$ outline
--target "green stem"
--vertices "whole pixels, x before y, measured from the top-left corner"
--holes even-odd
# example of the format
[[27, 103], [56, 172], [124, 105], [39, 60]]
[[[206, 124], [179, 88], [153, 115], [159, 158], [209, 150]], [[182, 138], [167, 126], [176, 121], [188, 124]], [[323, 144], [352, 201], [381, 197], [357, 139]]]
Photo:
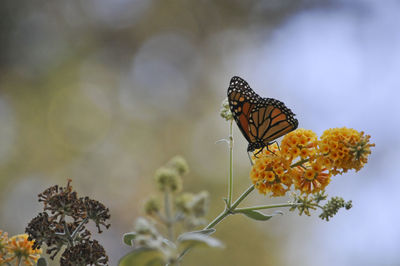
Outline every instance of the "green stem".
[[224, 211], [219, 214], [211, 223], [204, 228], [204, 229], [208, 229], [212, 228], [221, 221], [227, 216], [234, 213], [236, 207], [253, 191], [255, 187], [252, 185], [234, 202], [233, 203], [230, 208], [227, 206]]
[[309, 161], [309, 159], [305, 159], [301, 160], [295, 163], [290, 166], [291, 168], [299, 166], [303, 164], [304, 163]]
[[240, 212], [252, 210], [258, 210], [269, 209], [276, 208], [287, 207], [291, 207], [296, 206], [301, 204], [295, 203], [284, 203], [284, 204], [266, 205], [257, 206], [241, 208], [236, 208], [234, 212]]
[[255, 188], [254, 184], [253, 186], [252, 184], [246, 191], [242, 193], [238, 199], [233, 203], [231, 207], [231, 211], [232, 211], [247, 197]]
[[166, 216], [166, 224], [168, 232], [168, 236], [169, 240], [174, 241], [173, 223], [172, 218], [170, 206], [170, 197], [168, 189], [166, 189], [164, 195], [165, 212]]
[[230, 207], [232, 203], [233, 187], [233, 119], [230, 120], [229, 137], [229, 167], [228, 194], [227, 201], [228, 207]]
[[[237, 206], [255, 189], [254, 185], [251, 186], [244, 192], [241, 195], [236, 201], [231, 204], [232, 194], [233, 181], [232, 168], [233, 168], [232, 161], [230, 161], [230, 174], [229, 178], [228, 201], [228, 205], [223, 212], [222, 212], [208, 225], [203, 229], [208, 229], [212, 228], [220, 222], [226, 217], [231, 214], [233, 214], [241, 211], [250, 210], [254, 210], [274, 208], [283, 207], [291, 207], [297, 204], [295, 203], [291, 203], [272, 205], [257, 206], [245, 208], [240, 208], [236, 209]], [[302, 165], [304, 163], [309, 161], [309, 159], [304, 159], [295, 163], [290, 166], [291, 168]], [[230, 135], [230, 160], [232, 157], [232, 152], [233, 150], [231, 144], [231, 139], [232, 135]], [[232, 127], [232, 120], [231, 125]], [[229, 129], [232, 130], [232, 128]]]
[[87, 216], [86, 219], [85, 217], [74, 231], [70, 237], [71, 237], [72, 241], [74, 241], [82, 227], [85, 225], [88, 220]]

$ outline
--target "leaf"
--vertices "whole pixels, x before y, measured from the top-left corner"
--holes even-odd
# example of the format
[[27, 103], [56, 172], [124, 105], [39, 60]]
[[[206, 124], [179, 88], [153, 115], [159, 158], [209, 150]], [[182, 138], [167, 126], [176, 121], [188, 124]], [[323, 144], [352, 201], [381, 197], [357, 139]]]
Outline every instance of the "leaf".
[[166, 264], [166, 260], [164, 254], [160, 250], [156, 249], [141, 248], [137, 248], [124, 256], [120, 260], [118, 264], [120, 266], [133, 266], [131, 265], [140, 266], [163, 266]]
[[44, 258], [39, 258], [37, 262], [37, 266], [47, 266], [48, 265], [46, 259]]
[[123, 236], [123, 241], [126, 245], [131, 246], [133, 246], [133, 241], [136, 237], [138, 235], [134, 232], [128, 232], [130, 233], [125, 233]]
[[265, 221], [270, 219], [275, 215], [267, 215], [262, 213], [258, 211], [250, 210], [244, 210], [237, 213], [241, 213], [252, 219], [260, 221]]
[[[210, 229], [205, 229], [196, 231], [188, 232], [189, 233], [198, 233], [206, 235], [210, 235], [214, 233], [217, 230], [213, 228], [208, 228]], [[181, 235], [187, 234], [188, 233], [185, 233]]]
[[[180, 235], [177, 240], [179, 243], [179, 249], [184, 250], [197, 246], [217, 247], [221, 247], [220, 248], [224, 246], [218, 239], [211, 237], [203, 233], [195, 232], [188, 232], [190, 233], [185, 233]], [[210, 232], [212, 231], [207, 231]]]

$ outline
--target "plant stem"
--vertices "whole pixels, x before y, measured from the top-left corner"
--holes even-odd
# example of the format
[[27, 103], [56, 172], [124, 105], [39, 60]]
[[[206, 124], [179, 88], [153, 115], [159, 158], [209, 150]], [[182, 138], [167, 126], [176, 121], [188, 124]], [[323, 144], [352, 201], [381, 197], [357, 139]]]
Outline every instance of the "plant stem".
[[168, 236], [169, 240], [174, 241], [173, 223], [172, 218], [170, 206], [170, 197], [168, 189], [166, 189], [164, 195], [165, 212], [166, 216], [166, 224], [168, 232]]
[[230, 120], [229, 137], [229, 167], [228, 194], [227, 201], [228, 207], [230, 207], [232, 203], [233, 187], [233, 119]]
[[292, 207], [301, 204], [295, 203], [282, 203], [284, 204], [266, 205], [257, 206], [249, 207], [239, 208], [235, 209], [234, 213], [241, 212], [251, 210], [259, 210], [268, 209], [284, 207]]
[[247, 197], [255, 188], [254, 184], [253, 186], [252, 184], [246, 191], [242, 193], [238, 199], [233, 203], [231, 207], [231, 211], [232, 211]]
[[224, 211], [219, 214], [211, 223], [204, 228], [204, 229], [208, 229], [212, 228], [221, 221], [227, 216], [234, 213], [236, 207], [253, 191], [255, 187], [252, 185], [234, 202], [233, 203], [230, 208], [226, 207]]
[[86, 219], [85, 217], [74, 231], [71, 236], [70, 236], [73, 241], [74, 241], [76, 237], [78, 234], [78, 233], [84, 225], [88, 220], [87, 216]]
[[301, 160], [295, 163], [290, 166], [291, 168], [299, 166], [303, 164], [304, 163], [309, 161], [309, 159], [305, 159]]

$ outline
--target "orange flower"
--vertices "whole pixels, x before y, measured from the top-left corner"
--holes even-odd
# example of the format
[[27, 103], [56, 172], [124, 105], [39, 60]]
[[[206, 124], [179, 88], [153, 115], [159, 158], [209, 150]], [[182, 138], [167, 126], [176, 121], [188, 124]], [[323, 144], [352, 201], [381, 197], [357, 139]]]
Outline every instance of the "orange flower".
[[330, 129], [325, 131], [319, 141], [316, 134], [310, 130], [298, 129], [287, 134], [282, 140], [281, 149], [275, 144], [269, 146], [261, 151], [254, 151], [257, 156], [253, 156], [254, 164], [250, 173], [250, 178], [257, 189], [263, 194], [272, 193], [272, 196], [283, 196], [290, 188], [294, 183], [294, 188], [305, 194], [315, 193], [324, 190], [329, 183], [331, 176], [343, 173], [351, 169], [360, 170], [367, 162], [368, 156], [371, 152], [370, 147], [376, 146], [369, 143], [370, 136], [364, 134], [353, 129], [343, 128]]
[[26, 234], [19, 234], [21, 235], [16, 235], [10, 238], [8, 244], [8, 248], [7, 246], [8, 251], [11, 256], [10, 258], [11, 260], [16, 258], [19, 262], [20, 261], [26, 265], [34, 265], [40, 257], [41, 252], [43, 251], [40, 249], [32, 249], [32, 246], [34, 241], [29, 241], [28, 239], [28, 235]]
[[259, 154], [255, 158], [253, 155], [254, 164], [250, 173], [251, 180], [260, 193], [266, 194], [271, 192], [273, 197], [279, 196], [283, 196], [289, 189], [292, 181], [286, 174], [286, 172], [289, 168], [290, 163], [287, 162], [286, 158], [280, 156], [280, 152], [274, 144], [268, 149], [273, 150], [274, 154], [265, 149]]
[[0, 265], [2, 265], [12, 260], [12, 258], [7, 258], [7, 254], [8, 238], [8, 233], [6, 232], [2, 233], [4, 232], [1, 230], [0, 231]]
[[310, 130], [302, 129], [298, 129], [291, 132], [286, 135], [283, 139], [281, 144], [282, 148], [282, 154], [287, 157], [293, 159], [299, 156], [303, 159], [309, 157], [315, 153], [315, 148], [317, 145], [317, 135]]
[[329, 159], [332, 166], [331, 173], [336, 174], [346, 172], [351, 169], [358, 171], [367, 163], [368, 157], [371, 152], [370, 148], [376, 145], [369, 143], [370, 136], [356, 130], [343, 127], [344, 128], [337, 128], [326, 130], [321, 137], [321, 140], [319, 144], [319, 148], [320, 152], [325, 154]]
[[295, 177], [294, 181], [294, 185], [296, 189], [297, 189], [302, 193], [309, 194], [318, 192], [325, 189], [325, 188], [329, 183], [331, 174], [325, 171], [328, 169], [324, 168], [320, 169], [320, 171], [313, 170], [318, 167], [311, 166], [308, 170], [301, 167], [297, 167], [294, 171], [298, 172], [293, 176]]

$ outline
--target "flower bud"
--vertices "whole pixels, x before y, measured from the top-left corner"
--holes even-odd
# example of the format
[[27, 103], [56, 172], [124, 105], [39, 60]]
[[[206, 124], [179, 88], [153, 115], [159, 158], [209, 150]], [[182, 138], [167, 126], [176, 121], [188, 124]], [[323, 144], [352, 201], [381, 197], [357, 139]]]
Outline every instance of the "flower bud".
[[232, 120], [233, 118], [232, 114], [230, 110], [229, 105], [228, 98], [225, 98], [221, 104], [220, 112], [220, 116], [226, 120], [227, 121]]
[[166, 191], [179, 192], [182, 188], [182, 180], [176, 170], [166, 167], [162, 167], [156, 171], [155, 176], [156, 181], [158, 184], [160, 190], [162, 191]]
[[189, 167], [185, 159], [181, 156], [176, 156], [172, 158], [168, 164], [174, 169], [181, 175], [184, 175], [188, 173], [189, 171]]
[[145, 202], [144, 209], [146, 214], [151, 215], [158, 212], [160, 209], [160, 204], [159, 200], [153, 197], [149, 199]]

